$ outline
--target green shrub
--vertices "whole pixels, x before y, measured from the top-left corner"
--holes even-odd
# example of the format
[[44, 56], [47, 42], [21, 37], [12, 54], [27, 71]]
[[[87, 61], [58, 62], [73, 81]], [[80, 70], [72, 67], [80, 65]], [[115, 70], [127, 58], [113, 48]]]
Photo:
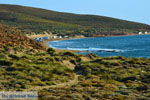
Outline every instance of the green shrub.
[[52, 48], [48, 48], [47, 51], [47, 53], [51, 55], [52, 56], [54, 56], [56, 51]]
[[71, 56], [75, 57], [76, 55], [73, 53], [69, 52], [65, 52], [61, 55], [64, 56]]
[[13, 64], [12, 62], [5, 60], [0, 60], [0, 65], [5, 66], [9, 66]]
[[8, 56], [11, 57], [13, 59], [19, 60], [20, 58], [18, 56], [11, 54]]

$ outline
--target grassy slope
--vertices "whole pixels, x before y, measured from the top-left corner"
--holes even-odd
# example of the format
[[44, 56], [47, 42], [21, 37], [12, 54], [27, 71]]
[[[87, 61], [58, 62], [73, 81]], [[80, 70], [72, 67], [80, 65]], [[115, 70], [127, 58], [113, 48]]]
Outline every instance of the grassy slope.
[[76, 33], [74, 32], [81, 33], [88, 33], [92, 32], [93, 33], [97, 33], [109, 31], [126, 32], [134, 32], [138, 30], [149, 30], [150, 28], [150, 26], [145, 24], [138, 23], [126, 21], [108, 17], [92, 15], [84, 15], [65, 13], [57, 12], [43, 9], [27, 7], [14, 5], [0, 5], [0, 19], [1, 23], [8, 24], [12, 26], [16, 26], [26, 31], [31, 32], [40, 32], [47, 31], [59, 33]]
[[75, 67], [75, 72], [79, 74], [78, 83], [70, 87], [70, 86], [51, 88], [43, 90], [40, 90], [40, 95], [43, 99], [63, 100], [113, 100], [149, 100], [150, 94], [150, 81], [149, 76], [150, 78], [150, 71], [149, 73], [150, 67], [150, 59], [137, 58], [133, 58], [129, 59], [121, 57], [111, 57], [107, 58], [97, 58], [88, 62], [80, 62], [80, 64]]
[[13, 27], [6, 26], [1, 24], [0, 27], [0, 76], [0, 90], [19, 90], [31, 88], [34, 86], [45, 86], [52, 85], [64, 82], [68, 82], [70, 80], [74, 77], [73, 71], [65, 66], [66, 65], [61, 64], [59, 60], [59, 56], [55, 55], [55, 57], [51, 56], [46, 51], [45, 47], [44, 47], [40, 44], [30, 39], [25, 36], [21, 35], [19, 30]]
[[7, 47], [5, 48], [10, 47], [15, 47], [28, 48], [42, 50], [46, 49], [40, 44], [39, 44], [23, 35], [20, 34], [21, 31], [14, 27], [10, 27], [6, 25], [0, 24], [0, 47], [2, 48]]
[[[111, 57], [103, 58], [95, 56], [91, 54], [86, 56], [78, 55], [68, 52], [59, 52], [61, 53], [56, 52], [52, 49], [47, 50], [47, 53], [44, 49], [44, 47], [37, 48], [35, 47], [35, 42], [18, 33], [20, 31], [15, 28], [12, 28], [5, 25], [0, 25], [0, 33], [4, 36], [0, 38], [0, 43], [3, 43], [3, 46], [0, 47], [0, 90], [6, 91], [10, 90], [12, 91], [17, 90], [26, 91], [35, 90], [39, 92], [39, 98], [42, 100], [92, 100], [90, 99], [97, 100], [106, 100], [110, 99], [119, 100], [149, 100], [150, 94], [149, 96], [150, 90], [150, 59], [138, 58]], [[70, 64], [74, 65], [76, 68], [70, 68]], [[2, 42], [6, 40], [8, 42]], [[41, 46], [40, 44], [36, 44], [37, 45]], [[17, 45], [13, 44], [16, 43]]]

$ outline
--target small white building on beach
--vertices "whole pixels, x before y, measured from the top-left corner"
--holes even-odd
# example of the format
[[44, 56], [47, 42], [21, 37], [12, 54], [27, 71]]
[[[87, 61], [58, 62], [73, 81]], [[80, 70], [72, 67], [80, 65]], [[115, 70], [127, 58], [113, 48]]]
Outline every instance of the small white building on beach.
[[69, 38], [69, 36], [64, 36], [64, 38]]
[[59, 36], [59, 38], [62, 38], [62, 36]]
[[53, 36], [54, 39], [58, 38], [58, 36]]
[[137, 34], [141, 35], [144, 33], [140, 32]]
[[148, 32], [145, 32], [145, 34], [148, 34]]

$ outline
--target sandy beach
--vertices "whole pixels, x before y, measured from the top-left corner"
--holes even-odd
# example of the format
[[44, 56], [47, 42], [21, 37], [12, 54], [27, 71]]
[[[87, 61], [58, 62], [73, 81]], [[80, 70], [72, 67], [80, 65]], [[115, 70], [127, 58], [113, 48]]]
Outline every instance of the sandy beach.
[[[76, 36], [78, 37], [63, 38], [50, 38], [49, 40], [45, 40], [41, 42], [39, 42], [47, 48], [51, 47], [50, 46], [49, 47], [48, 42], [53, 41], [67, 40], [75, 39], [88, 38], [95, 38], [93, 37], [80, 37]], [[43, 37], [49, 37], [52, 35], [45, 34], [42, 34], [38, 35], [34, 35], [26, 36], [32, 39], [34, 38]], [[71, 52], [82, 52], [84, 51], [74, 50], [66, 50], [55, 48], [54, 49], [58, 52], [64, 52], [64, 51], [68, 52], [66, 51]], [[128, 34], [126, 35], [118, 35], [104, 36], [96, 36], [99, 37], [111, 37], [124, 36], [131, 36], [136, 34]]]
[[[73, 38], [62, 38], [52, 39], [51, 37], [51, 39], [40, 42], [40, 43], [46, 47], [47, 48], [51, 47], [50, 46], [49, 47], [48, 42], [55, 41], [67, 40], [76, 39], [81, 39], [81, 36], [80, 38], [73, 37], [75, 38], [71, 37]], [[63, 51], [68, 52], [75, 52], [73, 53], [77, 52], [81, 52], [82, 51], [74, 50], [66, 50], [55, 48], [54, 49], [58, 52], [65, 52]], [[93, 38], [91, 37], [82, 37], [83, 38]]]

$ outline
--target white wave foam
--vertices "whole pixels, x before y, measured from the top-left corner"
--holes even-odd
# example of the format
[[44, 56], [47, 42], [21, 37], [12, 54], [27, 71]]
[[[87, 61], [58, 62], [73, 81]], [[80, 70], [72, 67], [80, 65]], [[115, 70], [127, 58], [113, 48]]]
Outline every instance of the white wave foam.
[[116, 49], [109, 49], [95, 48], [71, 48], [67, 47], [67, 50], [72, 50], [85, 51], [91, 51], [95, 52], [93, 51], [100, 52], [124, 52], [124, 50]]
[[58, 42], [59, 42], [59, 40], [55, 40], [57, 41], [49, 41], [51, 42], [55, 42], [53, 43]]

